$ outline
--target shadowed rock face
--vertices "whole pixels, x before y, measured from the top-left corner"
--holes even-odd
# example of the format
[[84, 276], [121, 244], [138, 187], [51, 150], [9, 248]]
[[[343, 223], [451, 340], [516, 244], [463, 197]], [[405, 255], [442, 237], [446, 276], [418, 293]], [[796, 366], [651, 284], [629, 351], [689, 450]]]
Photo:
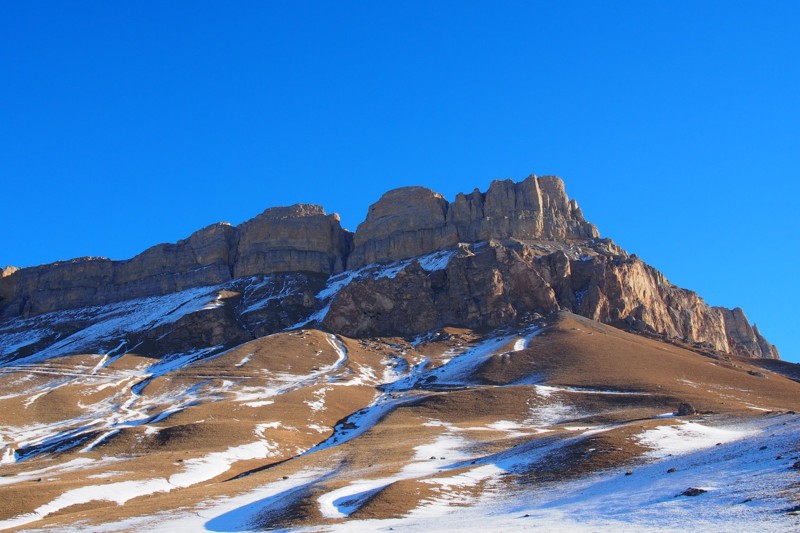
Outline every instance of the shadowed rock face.
[[241, 277], [279, 272], [310, 272], [328, 275], [342, 271], [351, 245], [351, 235], [341, 227], [338, 214], [326, 215], [323, 208], [315, 205], [301, 204], [290, 207], [269, 208], [257, 217], [242, 224], [237, 228], [237, 239], [232, 270], [233, 277]]
[[126, 261], [114, 261], [104, 258], [82, 258], [19, 270], [0, 281], [0, 317], [28, 316], [57, 310], [96, 305], [146, 296], [166, 294], [197, 286], [218, 284], [230, 279], [229, 259], [230, 247], [235, 231], [230, 225], [219, 223], [200, 230], [178, 243], [157, 245]]
[[350, 336], [415, 335], [447, 324], [482, 329], [510, 325], [532, 314], [547, 314], [565, 309], [597, 321], [662, 337], [706, 345], [716, 350], [749, 357], [779, 359], [778, 353], [748, 321], [740, 308], [732, 310], [709, 306], [694, 292], [674, 286], [659, 272], [635, 257], [611, 252], [607, 243], [601, 241], [583, 245], [575, 251], [567, 247], [549, 253], [523, 243], [504, 244], [493, 240], [487, 245], [475, 247], [451, 259], [445, 269], [428, 272], [415, 262], [395, 276], [348, 284], [334, 299], [323, 324], [331, 330]]
[[[494, 181], [485, 193], [459, 194], [452, 203], [425, 187], [406, 187], [390, 191], [369, 209], [367, 218], [353, 234], [341, 227], [338, 215], [327, 215], [322, 207], [308, 204], [271, 208], [237, 227], [220, 223], [208, 227], [175, 244], [160, 244], [125, 262], [87, 257], [33, 268], [4, 269], [0, 278], [0, 318], [27, 317], [53, 311], [102, 305], [141, 297], [164, 295], [195, 287], [229, 284], [246, 278], [276, 274], [301, 274], [292, 284], [292, 295], [280, 290], [255, 327], [240, 316], [220, 330], [230, 333], [243, 326], [247, 336], [264, 335], [298, 323], [330, 304], [330, 311], [317, 316], [329, 330], [352, 336], [379, 335], [416, 335], [444, 325], [489, 328], [510, 324], [530, 314], [546, 314], [565, 309], [601, 322], [749, 357], [778, 358], [778, 353], [748, 321], [741, 309], [710, 308], [696, 293], [675, 287], [659, 272], [600, 236], [596, 228], [585, 220], [575, 201], [568, 198], [560, 178], [531, 176], [521, 182]], [[447, 265], [426, 270], [413, 260], [394, 277], [352, 279], [332, 300], [317, 296], [321, 281], [346, 269], [355, 270], [370, 264], [413, 258], [443, 250], [461, 250]]]
[[328, 276], [342, 270], [351, 243], [351, 235], [340, 226], [338, 215], [326, 215], [322, 207], [302, 204], [294, 206], [268, 209], [257, 217], [237, 227], [222, 223], [212, 225], [175, 244], [159, 244], [126, 261], [114, 261], [103, 258], [82, 258], [36, 267], [20, 269], [0, 278], [0, 317], [29, 316], [57, 310], [105, 304], [135, 298], [173, 293], [193, 287], [222, 284], [236, 277], [287, 272], [306, 272]]
[[485, 194], [477, 190], [468, 195], [460, 194], [450, 204], [439, 194], [423, 187], [406, 187], [388, 192], [375, 204], [370, 207], [367, 218], [358, 228], [354, 238], [354, 249], [348, 260], [347, 268], [358, 268], [371, 263], [413, 257], [456, 245], [460, 242], [472, 243], [491, 239], [546, 240], [570, 240], [595, 238], [599, 236], [597, 229], [585, 220], [576, 200], [568, 200], [562, 180], [556, 177], [541, 177], [531, 176], [519, 183], [509, 180], [493, 182]]

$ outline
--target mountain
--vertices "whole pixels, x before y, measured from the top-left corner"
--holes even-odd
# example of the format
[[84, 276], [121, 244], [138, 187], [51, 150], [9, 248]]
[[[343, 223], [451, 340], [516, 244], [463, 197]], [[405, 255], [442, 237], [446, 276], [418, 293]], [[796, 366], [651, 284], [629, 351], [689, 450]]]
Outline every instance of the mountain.
[[[219, 286], [229, 303], [209, 327], [238, 341], [280, 331], [298, 323], [320, 323], [333, 332], [348, 335], [415, 335], [441, 326], [499, 327], [532, 313], [545, 315], [563, 309], [606, 323], [737, 355], [778, 359], [780, 354], [747, 320], [743, 311], [708, 306], [696, 293], [675, 287], [659, 272], [600, 236], [596, 228], [585, 220], [577, 202], [568, 198], [560, 178], [531, 176], [521, 182], [494, 181], [486, 193], [459, 194], [452, 204], [428, 188], [410, 187], [390, 191], [369, 209], [368, 216], [353, 234], [342, 228], [337, 215], [326, 215], [322, 206], [302, 205], [270, 209], [237, 227], [219, 223], [202, 229], [179, 243], [158, 245], [125, 262], [90, 257], [25, 269], [6, 269], [0, 281], [0, 317], [6, 319], [7, 328], [27, 331], [31, 325], [46, 322], [50, 313], [177, 293], [192, 288]], [[36, 350], [36, 344], [2, 353], [7, 359]], [[388, 275], [377, 266], [389, 263], [402, 276]], [[71, 321], [59, 320], [59, 335], [70, 331]], [[253, 304], [258, 298], [267, 299], [258, 314]], [[209, 344], [217, 344], [222, 338], [208, 331]], [[253, 294], [254, 284], [267, 284]]]
[[275, 207], [240, 225], [214, 224], [175, 244], [160, 244], [125, 262], [89, 257], [30, 268], [2, 270], [0, 291], [0, 529], [47, 528], [78, 530], [177, 530], [239, 531], [283, 528], [444, 530], [533, 528], [581, 530], [747, 529], [783, 531], [800, 528], [796, 473], [800, 465], [800, 366], [784, 362], [739, 309], [709, 307], [696, 293], [671, 285], [660, 272], [598, 234], [558, 178], [531, 176], [520, 182], [494, 181], [487, 190], [458, 195], [453, 202], [424, 187], [406, 187], [383, 194], [353, 234], [317, 205]]

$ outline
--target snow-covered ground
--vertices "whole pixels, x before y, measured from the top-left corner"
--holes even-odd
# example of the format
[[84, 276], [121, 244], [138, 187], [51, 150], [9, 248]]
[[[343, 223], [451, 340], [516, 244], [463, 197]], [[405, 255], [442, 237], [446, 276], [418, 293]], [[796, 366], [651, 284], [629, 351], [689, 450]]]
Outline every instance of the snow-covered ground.
[[6, 327], [26, 330], [21, 333], [4, 332], [0, 337], [0, 356], [12, 354], [24, 347], [54, 334], [52, 330], [60, 324], [72, 321], [91, 320], [90, 325], [58, 340], [46, 348], [28, 357], [17, 359], [8, 364], [19, 365], [37, 363], [57, 356], [79, 353], [93, 353], [104, 343], [118, 343], [125, 334], [149, 329], [174, 322], [189, 314], [220, 305], [218, 297], [221, 286], [195, 288], [166, 295], [130, 300], [101, 306], [53, 312], [26, 319], [14, 319], [8, 322]]
[[[477, 498], [466, 491], [460, 499], [451, 492], [440, 499], [424, 501], [405, 517], [395, 519], [338, 521], [353, 512], [364, 500], [391, 482], [403, 479], [424, 478], [468, 457], [463, 440], [448, 431], [416, 449], [413, 459], [395, 476], [373, 479], [353, 479], [349, 484], [317, 497], [321, 514], [332, 521], [317, 527], [299, 527], [296, 531], [453, 531], [476, 530], [511, 531], [533, 530], [552, 531], [747, 531], [786, 532], [800, 529], [800, 518], [785, 511], [796, 504], [798, 474], [792, 467], [800, 440], [800, 416], [783, 414], [726, 427], [715, 427], [692, 421], [696, 428], [684, 435], [680, 453], [663, 456], [636, 467], [597, 473], [584, 479], [543, 485], [516, 486], [513, 491], [499, 489], [497, 484]], [[152, 531], [250, 531], [266, 510], [275, 510], [289, 504], [310, 487], [330, 479], [332, 470], [306, 470], [239, 496], [205, 502], [201, 509], [132, 519], [98, 528], [86, 526], [85, 530], [113, 531], [137, 528]], [[473, 486], [478, 482], [495, 479], [511, 469], [514, 461], [509, 460], [491, 465], [477, 465], [468, 472], [429, 478], [429, 482], [442, 487]], [[660, 436], [649, 434], [645, 437], [658, 451], [672, 449], [674, 437], [667, 432]], [[708, 447], [708, 436], [723, 431], [732, 440]], [[694, 496], [684, 495], [691, 488], [706, 491]], [[428, 456], [450, 459], [432, 461]]]

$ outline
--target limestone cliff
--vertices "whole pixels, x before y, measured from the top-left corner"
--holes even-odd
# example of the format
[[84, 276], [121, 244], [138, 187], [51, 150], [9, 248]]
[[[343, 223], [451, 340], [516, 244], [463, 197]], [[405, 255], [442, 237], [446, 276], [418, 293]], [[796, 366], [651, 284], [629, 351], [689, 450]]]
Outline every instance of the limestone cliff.
[[14, 271], [0, 278], [0, 317], [29, 316], [57, 310], [99, 305], [130, 299], [171, 293], [194, 287], [224, 283], [236, 277], [285, 272], [305, 272], [327, 276], [342, 269], [350, 246], [350, 234], [340, 227], [338, 215], [326, 215], [321, 206], [297, 205], [289, 207], [269, 209], [255, 218], [235, 227], [222, 223], [211, 225], [174, 244], [159, 244], [128, 260], [114, 261], [103, 258], [82, 258]]
[[351, 245], [351, 235], [341, 227], [339, 215], [326, 215], [322, 206], [299, 204], [291, 207], [270, 208], [255, 218], [240, 225], [236, 232], [235, 258], [231, 261], [233, 278], [277, 272], [312, 272], [328, 275], [342, 271]]
[[[352, 336], [387, 335], [417, 335], [442, 326], [495, 327], [564, 309], [604, 323], [748, 357], [778, 358], [778, 354], [739, 308], [731, 310], [708, 306], [696, 293], [673, 286], [660, 272], [600, 236], [596, 228], [585, 219], [575, 200], [570, 200], [560, 178], [531, 176], [516, 184], [510, 180], [493, 182], [485, 193], [458, 194], [452, 204], [439, 194], [422, 187], [407, 187], [387, 192], [371, 208], [354, 235], [341, 227], [338, 215], [327, 215], [322, 207], [304, 204], [269, 209], [237, 227], [222, 223], [209, 226], [174, 244], [158, 245], [125, 262], [88, 257], [31, 268], [5, 268], [0, 277], [0, 319], [35, 316], [52, 311], [96, 306], [142, 297], [164, 295], [195, 287], [224, 285], [231, 301], [242, 300], [242, 310], [215, 312], [215, 343], [227, 335], [259, 336], [318, 319], [330, 330]], [[395, 276], [365, 277], [356, 274], [373, 263], [402, 261]], [[445, 249], [453, 252], [448, 263], [425, 269], [415, 258]], [[250, 287], [271, 287], [267, 303], [253, 307]], [[340, 291], [321, 290], [327, 280], [338, 287], [339, 279], [350, 280]], [[202, 328], [191, 317], [185, 337]], [[75, 330], [86, 326], [82, 322], [71, 325]]]
[[126, 261], [114, 261], [104, 258], [87, 257], [19, 270], [0, 281], [0, 317], [29, 316], [57, 310], [97, 305], [139, 297], [165, 294], [196, 286], [217, 284], [231, 278], [228, 263], [230, 241], [234, 230], [229, 225], [216, 224], [193, 233], [190, 237], [175, 244], [157, 245]]
[[441, 195], [423, 187], [407, 187], [390, 191], [370, 207], [366, 220], [358, 227], [354, 237], [354, 249], [348, 260], [347, 268], [357, 268], [371, 263], [413, 257], [455, 245], [460, 242], [476, 242], [490, 239], [547, 240], [572, 240], [599, 237], [597, 229], [585, 220], [577, 202], [568, 198], [562, 180], [556, 177], [537, 177], [533, 175], [519, 183], [509, 180], [493, 182], [485, 194], [476, 189], [469, 195], [459, 194], [453, 203], [448, 203]]

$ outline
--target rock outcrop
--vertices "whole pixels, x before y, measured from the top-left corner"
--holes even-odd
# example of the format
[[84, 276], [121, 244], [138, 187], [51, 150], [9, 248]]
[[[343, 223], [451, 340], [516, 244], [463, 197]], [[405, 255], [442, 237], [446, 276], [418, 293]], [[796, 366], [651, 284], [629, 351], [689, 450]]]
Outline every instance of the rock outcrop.
[[345, 261], [350, 250], [352, 237], [340, 224], [338, 214], [326, 215], [322, 206], [300, 204], [289, 207], [278, 207], [268, 209], [253, 219], [238, 226], [232, 277], [240, 277], [278, 272], [310, 272], [328, 275], [343, 271]]
[[0, 281], [0, 317], [29, 316], [57, 310], [99, 305], [128, 299], [172, 293], [196, 286], [219, 284], [231, 278], [228, 263], [230, 244], [235, 229], [226, 224], [216, 224], [193, 233], [190, 237], [175, 244], [159, 244], [126, 261], [114, 261], [104, 258], [85, 257], [37, 267], [21, 269]]
[[[569, 199], [560, 178], [531, 176], [521, 182], [494, 181], [485, 193], [459, 194], [451, 204], [440, 194], [419, 186], [388, 191], [371, 209], [354, 235], [341, 227], [338, 215], [327, 215], [322, 207], [304, 204], [269, 209], [237, 227], [220, 223], [208, 227], [175, 244], [160, 244], [125, 262], [88, 257], [31, 268], [3, 270], [0, 280], [0, 318], [29, 317], [56, 310], [96, 306], [141, 297], [163, 295], [201, 286], [223, 286], [247, 302], [251, 284], [275, 290], [255, 312], [250, 304], [227, 315], [219, 311], [217, 321], [232, 320], [209, 330], [215, 342], [241, 326], [243, 335], [258, 336], [318, 319], [330, 330], [350, 336], [415, 335], [446, 325], [492, 328], [565, 309], [603, 323], [748, 357], [778, 359], [778, 352], [747, 320], [742, 310], [710, 307], [696, 293], [674, 286], [658, 271], [599, 235], [597, 228], [585, 220], [576, 202]], [[404, 261], [393, 276], [368, 277], [354, 272], [372, 263]], [[448, 249], [455, 254], [445, 265], [423, 265], [412, 258]], [[321, 291], [326, 279], [347, 269], [353, 274], [343, 289]]]
[[0, 318], [35, 315], [57, 310], [100, 305], [129, 299], [173, 293], [193, 287], [225, 283], [236, 277], [287, 272], [305, 272], [326, 276], [342, 270], [351, 242], [351, 235], [340, 226], [338, 215], [326, 215], [322, 207], [310, 205], [297, 205], [289, 207], [268, 209], [260, 215], [236, 227], [223, 223], [211, 225], [174, 244], [159, 244], [128, 260], [114, 261], [104, 258], [82, 258], [13, 271], [0, 278]]
[[532, 175], [518, 184], [510, 180], [493, 182], [485, 194], [476, 189], [469, 195], [459, 194], [453, 203], [448, 203], [441, 195], [423, 187], [407, 187], [390, 191], [370, 207], [367, 218], [357, 229], [354, 239], [354, 249], [348, 260], [347, 268], [357, 268], [372, 263], [414, 257], [452, 246], [460, 242], [471, 243], [492, 239], [543, 240], [581, 240], [599, 237], [597, 229], [585, 220], [577, 202], [568, 198], [562, 180], [556, 177], [537, 177]]
[[549, 252], [534, 245], [493, 241], [473, 247], [451, 259], [445, 269], [429, 272], [414, 262], [393, 278], [383, 277], [350, 284], [338, 293], [323, 324], [331, 330], [352, 336], [412, 335], [446, 325], [454, 325], [475, 328], [493, 328], [510, 324], [534, 314], [544, 315], [560, 310], [568, 310], [594, 320], [671, 339], [704, 345], [717, 350], [747, 357], [779, 358], [777, 349], [766, 341], [756, 328], [749, 325], [741, 309], [730, 310], [709, 306], [694, 292], [674, 286], [659, 272], [634, 256], [613, 254], [607, 242], [598, 240]]
[[492, 239], [514, 239], [525, 240], [535, 239], [556, 240], [592, 239], [599, 236], [597, 229], [585, 220], [576, 200], [568, 199], [563, 181], [555, 176], [537, 177], [532, 175], [517, 184], [510, 180], [493, 182], [485, 194], [475, 190], [470, 195], [458, 194], [448, 213], [448, 222], [457, 228], [459, 241], [474, 242]]

